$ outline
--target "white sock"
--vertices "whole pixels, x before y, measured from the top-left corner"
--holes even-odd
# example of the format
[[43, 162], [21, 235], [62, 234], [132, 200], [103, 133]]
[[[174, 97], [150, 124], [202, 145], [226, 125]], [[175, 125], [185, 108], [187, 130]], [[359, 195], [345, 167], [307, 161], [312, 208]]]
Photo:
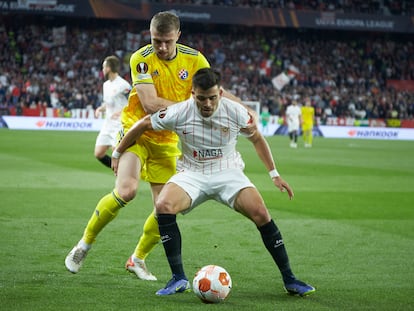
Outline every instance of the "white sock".
[[78, 246], [82, 248], [83, 250], [87, 251], [91, 248], [91, 244], [87, 244], [82, 238], [78, 243]]

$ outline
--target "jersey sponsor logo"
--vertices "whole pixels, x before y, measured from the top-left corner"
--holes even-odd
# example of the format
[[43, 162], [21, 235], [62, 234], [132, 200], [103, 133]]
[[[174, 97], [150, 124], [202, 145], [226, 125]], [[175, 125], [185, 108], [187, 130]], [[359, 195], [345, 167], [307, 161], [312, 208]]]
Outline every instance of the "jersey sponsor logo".
[[146, 63], [142, 62], [141, 62], [137, 65], [136, 69], [138, 73], [143, 74], [147, 73], [148, 69], [148, 65]]
[[222, 149], [205, 149], [203, 150], [194, 150], [193, 153], [193, 157], [198, 159], [201, 160], [208, 160], [221, 158], [223, 157], [223, 153]]
[[182, 80], [186, 80], [188, 78], [189, 74], [187, 70], [185, 69], [181, 69], [178, 74], [178, 77]]

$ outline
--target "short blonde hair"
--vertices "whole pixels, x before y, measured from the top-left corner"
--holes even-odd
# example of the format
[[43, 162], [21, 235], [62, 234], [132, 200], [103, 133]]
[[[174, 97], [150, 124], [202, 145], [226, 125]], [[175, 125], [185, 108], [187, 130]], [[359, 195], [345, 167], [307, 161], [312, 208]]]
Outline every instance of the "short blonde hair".
[[150, 25], [150, 29], [152, 29], [159, 33], [164, 34], [169, 33], [173, 31], [179, 31], [180, 29], [180, 20], [178, 16], [174, 13], [171, 11], [163, 11], [155, 14], [151, 20]]

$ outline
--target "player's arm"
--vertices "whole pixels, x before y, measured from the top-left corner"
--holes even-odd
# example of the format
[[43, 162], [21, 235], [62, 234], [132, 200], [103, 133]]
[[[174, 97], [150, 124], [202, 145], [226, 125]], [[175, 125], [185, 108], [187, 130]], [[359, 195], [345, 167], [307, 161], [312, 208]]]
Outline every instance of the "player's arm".
[[[245, 129], [240, 130], [244, 133], [253, 133], [246, 138], [252, 142], [259, 157], [264, 164], [275, 186], [279, 188], [281, 192], [287, 191], [290, 199], [292, 199], [294, 195], [293, 191], [289, 185], [286, 181], [282, 179], [277, 170], [275, 164], [272, 154], [271, 150], [266, 140], [257, 128], [256, 121], [254, 124]], [[253, 127], [256, 130], [251, 131]]]
[[112, 114], [111, 119], [115, 120], [119, 119], [122, 112], [122, 110], [120, 111], [118, 111]]
[[140, 49], [131, 55], [130, 60], [131, 79], [133, 87], [136, 91], [141, 103], [143, 108], [147, 114], [151, 114], [159, 110], [167, 107], [175, 103], [165, 99], [158, 96], [158, 94], [153, 82], [152, 77], [150, 73], [152, 69], [148, 67], [148, 60], [142, 56], [142, 50]]
[[116, 176], [117, 172], [119, 162], [119, 159], [123, 152], [136, 142], [136, 140], [140, 138], [143, 133], [147, 130], [152, 130], [152, 125], [150, 115], [148, 115], [136, 122], [126, 134], [122, 138], [114, 150], [112, 154], [112, 158], [111, 165]]
[[104, 103], [102, 103], [101, 106], [100, 105], [97, 109], [96, 107], [95, 113], [95, 117], [98, 118], [100, 117], [100, 114], [106, 111], [106, 104]]
[[247, 108], [250, 108], [244, 104], [243, 104], [241, 99], [230, 92], [221, 87], [222, 91], [223, 91], [222, 96], [223, 96], [229, 99], [237, 102], [241, 104]]
[[243, 102], [241, 99], [230, 92], [221, 87], [222, 91], [223, 91], [222, 96], [234, 101], [240, 104], [248, 110], [250, 114], [254, 117], [254, 119], [258, 120], [259, 118], [255, 110], [252, 109], [252, 108], [245, 104]]
[[155, 113], [157, 111], [165, 108], [176, 103], [158, 96], [157, 92], [153, 84], [137, 84], [135, 87], [139, 98], [146, 113], [149, 114]]

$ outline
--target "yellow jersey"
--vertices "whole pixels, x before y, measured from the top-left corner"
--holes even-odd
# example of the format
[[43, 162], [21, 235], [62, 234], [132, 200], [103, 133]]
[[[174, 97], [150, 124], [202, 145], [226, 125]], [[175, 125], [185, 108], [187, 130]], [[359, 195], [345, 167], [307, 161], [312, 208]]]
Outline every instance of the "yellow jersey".
[[314, 107], [310, 106], [303, 106], [301, 107], [302, 121], [302, 126], [305, 127], [312, 127], [314, 122], [315, 111]]
[[[177, 44], [177, 54], [175, 58], [171, 60], [162, 60], [158, 58], [152, 45], [150, 44], [139, 49], [131, 55], [130, 61], [131, 77], [132, 83], [134, 87], [131, 91], [128, 100], [128, 105], [124, 107], [121, 116], [122, 124], [126, 132], [137, 120], [142, 118], [147, 114], [143, 108], [136, 91], [135, 86], [139, 84], [153, 84], [157, 92], [158, 96], [171, 101], [178, 102], [183, 101], [189, 98], [191, 94], [193, 76], [199, 69], [209, 67], [210, 65], [205, 57], [197, 50], [181, 44]], [[166, 131], [146, 131], [142, 138], [147, 139], [156, 144], [176, 144], [178, 141], [178, 137], [174, 132]]]

